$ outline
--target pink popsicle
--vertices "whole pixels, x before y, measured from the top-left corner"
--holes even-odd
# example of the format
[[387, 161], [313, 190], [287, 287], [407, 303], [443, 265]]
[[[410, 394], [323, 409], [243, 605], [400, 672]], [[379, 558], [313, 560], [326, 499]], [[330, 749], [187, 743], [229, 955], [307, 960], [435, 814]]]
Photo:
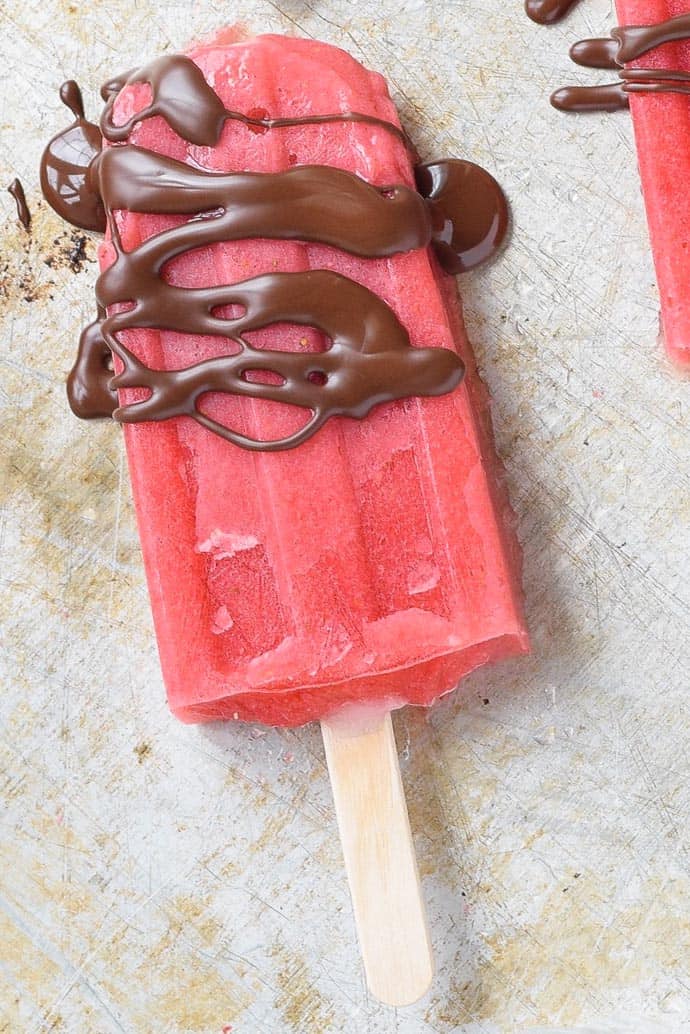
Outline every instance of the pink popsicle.
[[[672, 361], [682, 367], [690, 366], [690, 190], [690, 96], [670, 93], [629, 95], [634, 126], [638, 159], [660, 298], [663, 332], [666, 349]], [[619, 25], [649, 25], [688, 13], [687, 0], [616, 0]], [[690, 41], [668, 43], [633, 62], [631, 67], [680, 70], [690, 73]]]
[[[417, 346], [442, 346], [459, 351], [467, 366], [466, 380], [453, 393], [437, 398], [410, 398], [377, 406], [363, 421], [335, 416], [308, 442], [288, 452], [250, 452], [236, 447], [186, 418], [124, 426], [129, 466], [162, 666], [171, 708], [185, 722], [240, 718], [275, 725], [295, 725], [335, 714], [346, 705], [372, 705], [387, 709], [409, 703], [429, 705], [478, 665], [527, 651], [528, 639], [521, 608], [519, 554], [499, 463], [493, 451], [488, 403], [467, 342], [455, 286], [426, 248], [381, 259], [361, 259], [330, 246], [279, 240], [252, 240], [216, 244], [178, 257], [170, 264], [169, 279], [187, 288], [233, 283], [274, 271], [334, 270], [369, 288], [391, 307]], [[310, 40], [263, 36], [230, 44], [221, 36], [189, 53], [228, 109], [276, 118], [356, 111], [400, 124], [383, 80], [338, 49]], [[157, 116], [136, 125], [129, 142], [208, 170], [276, 172], [298, 165], [330, 165], [346, 169], [377, 185], [415, 182], [405, 145], [387, 130], [370, 124], [346, 122], [262, 130], [227, 120], [217, 147], [191, 145]], [[135, 329], [124, 334], [126, 346], [151, 367], [174, 370], [229, 351], [227, 341], [169, 331]], [[296, 413], [279, 402], [216, 395], [205, 400], [203, 410], [233, 429], [264, 439], [281, 438], [298, 427]], [[284, 323], [248, 335], [256, 347], [319, 351], [325, 346], [322, 333]], [[116, 217], [126, 251], [182, 218], [120, 211]], [[115, 103], [115, 121], [122, 121], [149, 101], [147, 85], [129, 85]], [[112, 246], [101, 248], [102, 268], [112, 263]], [[138, 397], [127, 388], [120, 401]]]

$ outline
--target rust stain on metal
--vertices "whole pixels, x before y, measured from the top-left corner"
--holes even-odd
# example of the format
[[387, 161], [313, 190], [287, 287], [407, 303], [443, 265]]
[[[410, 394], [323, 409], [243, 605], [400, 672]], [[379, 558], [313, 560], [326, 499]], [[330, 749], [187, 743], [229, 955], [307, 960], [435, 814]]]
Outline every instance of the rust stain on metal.
[[311, 968], [304, 958], [293, 950], [280, 946], [271, 951], [277, 968], [276, 981], [279, 991], [274, 1003], [286, 1023], [286, 1028], [298, 1034], [308, 1031], [312, 1034], [330, 1034], [334, 1030], [335, 1012], [333, 1007], [323, 996], [315, 985]]

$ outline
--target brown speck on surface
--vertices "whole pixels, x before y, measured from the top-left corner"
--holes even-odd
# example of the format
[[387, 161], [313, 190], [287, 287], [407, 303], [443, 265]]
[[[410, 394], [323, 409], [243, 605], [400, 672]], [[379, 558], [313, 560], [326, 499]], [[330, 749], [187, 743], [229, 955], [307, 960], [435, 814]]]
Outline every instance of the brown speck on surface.
[[95, 263], [96, 257], [96, 242], [77, 228], [64, 231], [57, 236], [52, 237], [41, 250], [41, 257], [44, 264], [51, 270], [68, 269], [75, 273], [80, 273], [86, 263]]
[[137, 756], [139, 764], [143, 763], [144, 759], [151, 753], [151, 748], [150, 744], [146, 742], [143, 742], [134, 747], [134, 752]]
[[88, 258], [86, 249], [88, 238], [84, 235], [71, 231], [72, 248], [69, 252], [68, 259], [69, 264], [73, 272], [77, 273], [81, 272], [84, 263]]

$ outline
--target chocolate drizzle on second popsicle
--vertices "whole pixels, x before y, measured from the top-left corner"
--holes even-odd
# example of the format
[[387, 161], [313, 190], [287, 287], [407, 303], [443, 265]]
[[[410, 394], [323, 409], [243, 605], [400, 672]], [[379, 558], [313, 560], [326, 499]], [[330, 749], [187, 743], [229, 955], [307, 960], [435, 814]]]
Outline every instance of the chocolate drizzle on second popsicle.
[[[102, 135], [116, 146], [101, 151], [99, 129], [85, 121], [78, 86], [70, 81], [60, 91], [77, 121], [48, 145], [42, 164], [42, 184], [49, 203], [74, 224], [100, 230], [107, 221], [116, 259], [97, 280], [98, 319], [82, 333], [78, 356], [67, 386], [73, 412], [85, 419], [113, 414], [122, 423], [185, 415], [237, 445], [254, 450], [289, 449], [306, 440], [333, 414], [363, 418], [375, 404], [412, 395], [439, 395], [453, 390], [463, 377], [463, 363], [448, 349], [412, 347], [406, 330], [385, 302], [359, 283], [328, 270], [267, 274], [233, 285], [204, 288], [175, 287], [163, 276], [166, 265], [181, 254], [221, 241], [266, 238], [321, 242], [365, 258], [385, 257], [432, 244], [444, 268], [455, 273], [487, 259], [503, 241], [508, 225], [507, 204], [496, 181], [473, 163], [454, 161], [432, 163], [417, 170], [419, 193], [403, 185], [372, 186], [354, 174], [329, 166], [296, 166], [280, 173], [213, 173], [125, 142], [136, 124], [156, 114], [165, 118], [175, 132], [191, 143], [214, 147], [228, 118], [240, 121], [256, 132], [284, 126], [336, 122], [370, 123], [406, 140], [399, 126], [356, 112], [278, 119], [227, 111], [191, 59], [174, 55], [107, 82], [101, 91], [106, 103], [101, 122]], [[291, 403], [311, 412], [302, 429], [278, 441], [258, 441], [235, 432], [210, 417], [198, 403], [211, 391]], [[120, 333], [137, 327], [225, 337], [232, 345], [232, 353], [179, 370], [150, 370], [123, 344]], [[315, 328], [331, 340], [324, 352], [295, 352], [253, 348], [244, 334], [282, 321]], [[194, 216], [189, 221], [148, 238], [129, 252], [122, 247], [113, 213], [118, 210]], [[122, 125], [115, 125], [115, 100], [123, 85], [141, 82], [151, 85], [151, 102]], [[144, 388], [149, 397], [117, 407], [117, 389]], [[241, 316], [220, 317], [223, 306], [241, 307]]]
[[611, 84], [592, 86], [569, 86], [555, 91], [550, 100], [554, 107], [567, 112], [602, 111], [609, 112], [628, 108], [630, 94], [649, 93], [671, 93], [690, 94], [690, 74], [683, 71], [657, 68], [643, 69], [627, 69], [622, 66], [665, 44], [690, 39], [690, 13], [647, 26], [619, 26], [613, 29], [610, 37], [580, 40], [571, 47], [570, 56], [575, 63], [588, 68], [615, 70], [619, 72], [619, 81]]

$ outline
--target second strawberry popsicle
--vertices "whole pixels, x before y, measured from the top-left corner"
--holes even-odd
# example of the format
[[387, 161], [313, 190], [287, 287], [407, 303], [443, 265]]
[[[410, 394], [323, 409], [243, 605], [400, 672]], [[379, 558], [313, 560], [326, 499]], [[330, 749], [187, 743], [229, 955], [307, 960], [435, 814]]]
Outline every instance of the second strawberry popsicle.
[[615, 70], [619, 81], [590, 86], [570, 86], [555, 91], [550, 100], [557, 109], [568, 111], [614, 111], [631, 108], [639, 167], [658, 284], [664, 343], [670, 359], [680, 367], [690, 367], [690, 194], [686, 188], [690, 177], [690, 142], [687, 129], [690, 116], [690, 17], [685, 0], [617, 0], [616, 7], [620, 23], [608, 38], [584, 39], [571, 46], [570, 55], [576, 63], [587, 67]]
[[[690, 169], [690, 95], [665, 90], [657, 93], [628, 93], [635, 134], [638, 160], [660, 297], [664, 343], [670, 358], [679, 366], [690, 366]], [[618, 60], [655, 72], [662, 83], [666, 71], [685, 73], [686, 87], [690, 93], [690, 17], [687, 0], [617, 0], [616, 7], [621, 26], [652, 26], [657, 32], [649, 34], [650, 48], [644, 49], [628, 29], [621, 29], [623, 45]], [[683, 24], [675, 23], [676, 40], [670, 20], [683, 16]], [[683, 86], [666, 79], [667, 86]], [[655, 38], [662, 41], [661, 47], [654, 47]]]

